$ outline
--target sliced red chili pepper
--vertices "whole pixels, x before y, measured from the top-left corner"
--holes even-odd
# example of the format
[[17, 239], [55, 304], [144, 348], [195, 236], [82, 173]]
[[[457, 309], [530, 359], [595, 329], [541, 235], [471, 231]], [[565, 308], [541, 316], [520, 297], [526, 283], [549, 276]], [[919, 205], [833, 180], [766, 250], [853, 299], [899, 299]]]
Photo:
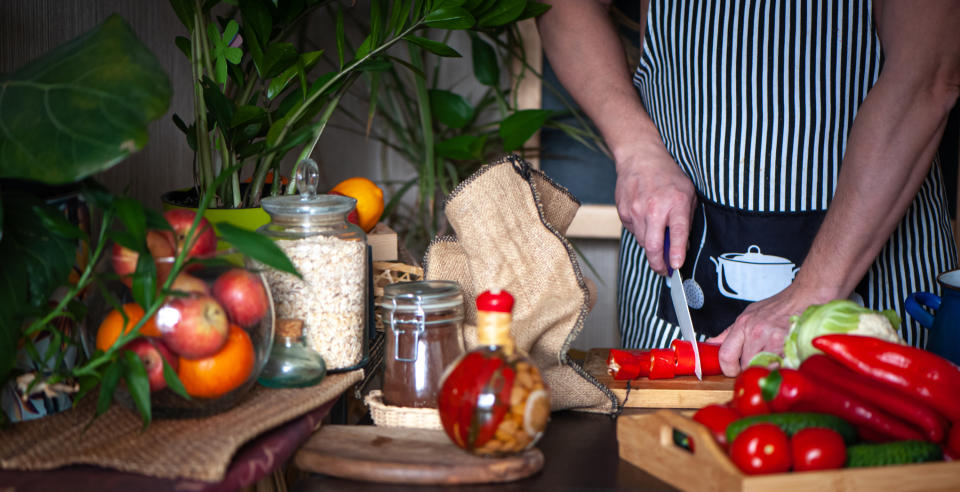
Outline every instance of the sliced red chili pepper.
[[515, 368], [511, 365], [505, 364], [500, 357], [490, 357], [487, 362], [497, 366], [478, 395], [476, 408], [471, 425], [471, 438], [468, 449], [473, 449], [482, 446], [494, 436], [497, 429], [500, 425], [510, 407], [510, 398], [516, 373]]
[[641, 376], [649, 375], [649, 350], [625, 349], [610, 349], [607, 361], [608, 373], [616, 380], [626, 380], [635, 379]]
[[732, 402], [732, 408], [742, 416], [747, 416], [765, 414], [770, 413], [770, 409], [762, 393], [762, 388], [761, 383], [765, 377], [769, 375], [770, 370], [762, 367], [749, 367], [740, 374], [736, 379], [734, 383], [734, 394]]
[[813, 346], [855, 371], [908, 395], [915, 397], [941, 412], [952, 422], [960, 421], [960, 368], [940, 356], [924, 350], [871, 337], [852, 335], [825, 335], [812, 339]]
[[[695, 358], [691, 342], [686, 340], [676, 339], [671, 342], [671, 348], [675, 351], [677, 362], [676, 375], [690, 375], [695, 374]], [[720, 344], [698, 342], [698, 349], [701, 365], [701, 371], [703, 375], [718, 375], [722, 374], [719, 361], [719, 354]]]
[[872, 429], [881, 435], [896, 440], [924, 440], [924, 435], [919, 431], [874, 405], [868, 403], [826, 382], [820, 381], [814, 383], [798, 370], [781, 368], [772, 371], [760, 382], [764, 399], [768, 402], [770, 409], [776, 412], [795, 410], [821, 412], [838, 416], [857, 426]]
[[649, 364], [650, 369], [649, 376], [650, 379], [667, 379], [675, 377], [676, 365], [675, 352], [671, 349], [653, 349], [650, 351]]
[[891, 390], [864, 376], [823, 354], [816, 354], [807, 358], [798, 369], [813, 382], [829, 384], [878, 407], [889, 413], [898, 417], [923, 430], [928, 441], [940, 442], [944, 437], [948, 423], [944, 417], [934, 410], [916, 399]]

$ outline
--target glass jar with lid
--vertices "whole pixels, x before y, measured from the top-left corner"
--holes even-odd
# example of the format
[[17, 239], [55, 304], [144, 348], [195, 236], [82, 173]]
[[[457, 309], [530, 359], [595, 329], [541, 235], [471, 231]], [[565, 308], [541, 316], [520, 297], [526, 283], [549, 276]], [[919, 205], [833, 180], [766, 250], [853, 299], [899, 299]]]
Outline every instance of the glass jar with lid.
[[347, 215], [355, 208], [356, 200], [347, 196], [316, 194], [319, 171], [316, 163], [309, 159], [299, 162], [296, 177], [298, 195], [266, 197], [261, 204], [272, 220], [257, 230], [272, 238], [291, 260], [302, 277], [269, 269], [265, 273], [274, 298], [277, 317], [303, 320], [303, 334], [307, 347], [319, 352], [326, 364], [328, 373], [357, 369], [366, 362], [368, 297], [367, 244], [365, 232], [347, 220]]
[[437, 408], [436, 398], [443, 370], [465, 352], [462, 331], [463, 309], [463, 297], [458, 283], [450, 281], [419, 281], [395, 283], [385, 286], [383, 295], [377, 304], [380, 308], [385, 329], [386, 341], [383, 392], [384, 403], [395, 406], [422, 408]]

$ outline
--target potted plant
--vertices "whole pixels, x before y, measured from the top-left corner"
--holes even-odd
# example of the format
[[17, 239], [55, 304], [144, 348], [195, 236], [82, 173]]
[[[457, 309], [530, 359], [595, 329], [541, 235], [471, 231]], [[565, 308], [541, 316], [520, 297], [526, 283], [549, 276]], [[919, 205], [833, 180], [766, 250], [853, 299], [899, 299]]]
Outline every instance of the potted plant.
[[[5, 264], [0, 270], [0, 388], [16, 374], [16, 398], [37, 393], [53, 397], [77, 392], [77, 399], [99, 387], [98, 412], [105, 412], [120, 381], [125, 382], [146, 424], [151, 418], [148, 377], [140, 358], [120, 348], [137, 338], [146, 320], [158, 310], [179, 271], [187, 264], [188, 247], [176, 256], [167, 280], [160, 282], [148, 242], [147, 228], [170, 228], [163, 218], [131, 198], [112, 195], [92, 180], [95, 173], [106, 170], [146, 144], [148, 123], [165, 114], [172, 94], [168, 78], [153, 55], [119, 16], [114, 15], [92, 30], [0, 79], [2, 127], [0, 142], [0, 250]], [[85, 295], [101, 289], [103, 277], [96, 266], [114, 243], [140, 255], [131, 279], [133, 299], [145, 315], [126, 333], [120, 335], [113, 344], [84, 358], [79, 327], [86, 314]], [[99, 231], [82, 228], [66, 218], [43, 198], [65, 186], [82, 197], [99, 216]], [[292, 271], [288, 259], [267, 238], [226, 229], [235, 246], [269, 265]], [[30, 367], [13, 368], [19, 347]], [[194, 221], [186, 236], [196, 236], [198, 219]], [[206, 193], [199, 207], [204, 208], [211, 195]], [[0, 423], [6, 418], [6, 412], [0, 412]]]
[[[417, 79], [424, 78], [423, 56], [460, 57], [459, 53], [443, 42], [431, 39], [426, 29], [457, 30], [494, 29], [543, 12], [547, 5], [526, 0], [481, 1], [477, 0], [372, 0], [364, 40], [358, 45], [351, 44], [345, 33], [343, 5], [325, 0], [280, 1], [239, 0], [234, 7], [196, 0], [171, 0], [171, 4], [191, 36], [177, 39], [177, 44], [192, 62], [194, 90], [194, 111], [192, 124], [175, 115], [174, 120], [195, 152], [194, 172], [197, 191], [222, 178], [211, 208], [257, 207], [263, 194], [295, 193], [295, 183], [270, 178], [278, 175], [285, 157], [297, 163], [310, 156], [347, 90], [362, 75], [368, 80], [368, 100], [375, 109], [380, 79], [399, 66], [409, 69]], [[322, 50], [301, 50], [288, 40], [321, 6], [330, 14], [336, 40], [336, 55], [325, 69], [321, 64], [325, 58]], [[405, 43], [409, 48], [406, 59], [390, 48]], [[265, 213], [261, 214], [248, 228], [267, 222]]]

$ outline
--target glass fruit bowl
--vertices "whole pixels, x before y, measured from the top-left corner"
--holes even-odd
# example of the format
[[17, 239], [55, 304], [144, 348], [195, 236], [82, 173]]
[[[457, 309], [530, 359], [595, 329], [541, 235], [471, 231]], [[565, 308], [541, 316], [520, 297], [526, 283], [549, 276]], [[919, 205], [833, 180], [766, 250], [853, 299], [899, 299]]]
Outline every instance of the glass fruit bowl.
[[[149, 377], [152, 415], [161, 418], [189, 418], [206, 416], [230, 409], [242, 400], [256, 382], [267, 360], [273, 343], [275, 317], [272, 296], [263, 274], [241, 265], [250, 264], [237, 253], [229, 251], [210, 256], [202, 263], [190, 263], [182, 269], [165, 294], [162, 305], [140, 330], [141, 337], [129, 341], [119, 350], [131, 350], [139, 356]], [[144, 311], [134, 300], [131, 290], [132, 283], [114, 247], [114, 253], [105, 259], [100, 269], [106, 279], [105, 288], [94, 291], [88, 300], [83, 339], [85, 351], [89, 358], [111, 347], [123, 331], [127, 332], [143, 317]], [[164, 376], [163, 358], [176, 373], [189, 399], [170, 389]], [[168, 276], [174, 264], [172, 256], [156, 259], [158, 290]], [[131, 408], [136, 408], [129, 392], [122, 382], [116, 386], [115, 399]]]

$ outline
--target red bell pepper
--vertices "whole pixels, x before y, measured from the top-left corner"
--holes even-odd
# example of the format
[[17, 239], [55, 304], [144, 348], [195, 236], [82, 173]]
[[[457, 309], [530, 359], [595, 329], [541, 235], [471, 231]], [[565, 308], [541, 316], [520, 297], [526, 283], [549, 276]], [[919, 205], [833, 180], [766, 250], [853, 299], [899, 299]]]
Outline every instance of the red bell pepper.
[[608, 373], [616, 380], [630, 380], [649, 375], [650, 365], [650, 350], [622, 349], [610, 349], [607, 361]]
[[948, 423], [945, 418], [933, 409], [918, 401], [884, 387], [872, 380], [852, 370], [825, 355], [817, 354], [807, 357], [798, 370], [815, 383], [823, 383], [832, 385], [845, 392], [877, 406], [887, 412], [898, 417], [919, 428], [925, 433], [926, 439], [932, 442], [940, 442], [944, 437]]
[[656, 379], [669, 379], [675, 377], [676, 373], [676, 357], [673, 349], [650, 349], [649, 366], [650, 370], [648, 376], [651, 380]]
[[[690, 375], [695, 374], [695, 358], [691, 342], [686, 340], [674, 339], [671, 343], [671, 348], [675, 351], [677, 363], [676, 364], [676, 375]], [[719, 361], [719, 354], [720, 344], [706, 343], [700, 342], [698, 344], [701, 366], [701, 371], [704, 376], [709, 375], [718, 375], [722, 374]]]
[[924, 434], [879, 408], [839, 389], [831, 384], [821, 381], [813, 382], [798, 370], [781, 368], [772, 371], [759, 381], [764, 399], [773, 411], [778, 412], [795, 410], [820, 412], [836, 415], [857, 426], [874, 430], [881, 436], [895, 440], [924, 440]]
[[953, 422], [960, 420], [960, 368], [940, 356], [924, 350], [871, 337], [852, 335], [823, 335], [812, 340], [813, 346], [857, 372], [883, 384], [922, 401], [940, 412]]

